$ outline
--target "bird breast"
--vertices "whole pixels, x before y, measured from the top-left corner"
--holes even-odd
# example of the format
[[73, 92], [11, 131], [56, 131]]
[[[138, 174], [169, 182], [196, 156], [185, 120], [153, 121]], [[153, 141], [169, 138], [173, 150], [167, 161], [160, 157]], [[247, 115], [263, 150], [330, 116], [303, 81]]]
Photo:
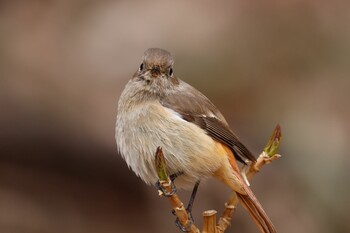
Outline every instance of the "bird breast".
[[190, 187], [197, 181], [212, 175], [220, 166], [223, 162], [222, 159], [215, 156], [216, 149], [214, 140], [206, 134], [204, 130], [193, 124], [182, 119], [180, 115], [172, 110], [163, 106], [156, 100], [152, 101], [146, 101], [133, 106], [132, 108], [119, 107], [117, 116], [116, 131], [116, 139], [119, 151], [121, 155], [129, 166], [142, 180], [148, 184], [153, 184], [158, 180], [154, 163], [156, 147], [162, 146], [169, 174], [173, 174], [179, 172], [185, 173], [176, 180], [177, 187], [182, 188]]

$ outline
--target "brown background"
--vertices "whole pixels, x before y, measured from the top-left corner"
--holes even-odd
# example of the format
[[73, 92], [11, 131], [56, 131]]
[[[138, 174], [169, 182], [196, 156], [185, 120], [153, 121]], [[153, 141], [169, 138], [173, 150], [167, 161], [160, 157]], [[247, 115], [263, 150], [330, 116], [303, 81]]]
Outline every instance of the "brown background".
[[[63, 0], [59, 1], [0, 1], [0, 232], [7, 233], [179, 232], [173, 224], [174, 218], [165, 199], [158, 198], [155, 188], [146, 186], [130, 171], [117, 153], [114, 138], [114, 130], [117, 100], [124, 85], [138, 67], [144, 50], [149, 47], [162, 47], [172, 52], [175, 58], [175, 74], [204, 92], [222, 111], [240, 137], [255, 154], [259, 154], [276, 123], [281, 123], [284, 136], [281, 151], [283, 158], [264, 170], [253, 182], [253, 189], [280, 232], [291, 233], [350, 232], [349, 211], [349, 161], [350, 111], [349, 107], [350, 67], [350, 7], [347, 1], [237, 1], [224, 3], [215, 1], [126, 1]], [[217, 182], [210, 180], [200, 188], [194, 212], [196, 221], [201, 224], [201, 212], [206, 209], [221, 210], [229, 191]], [[240, 207], [229, 232], [258, 232], [253, 222]], [[181, 192], [182, 200], [187, 201], [189, 193]]]

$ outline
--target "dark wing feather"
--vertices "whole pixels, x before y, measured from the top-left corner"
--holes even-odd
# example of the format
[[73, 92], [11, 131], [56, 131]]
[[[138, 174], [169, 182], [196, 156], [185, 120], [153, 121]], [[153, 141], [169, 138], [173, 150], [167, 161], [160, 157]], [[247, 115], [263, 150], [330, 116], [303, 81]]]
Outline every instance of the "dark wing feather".
[[239, 140], [230, 129], [224, 117], [211, 101], [196, 89], [184, 82], [180, 80], [178, 89], [176, 90], [176, 94], [168, 95], [161, 100], [161, 104], [165, 107], [169, 108], [180, 114], [184, 120], [195, 124], [206, 131], [207, 134], [214, 139], [226, 145], [231, 149], [237, 160], [246, 164], [246, 160], [253, 161], [257, 160], [252, 154]]

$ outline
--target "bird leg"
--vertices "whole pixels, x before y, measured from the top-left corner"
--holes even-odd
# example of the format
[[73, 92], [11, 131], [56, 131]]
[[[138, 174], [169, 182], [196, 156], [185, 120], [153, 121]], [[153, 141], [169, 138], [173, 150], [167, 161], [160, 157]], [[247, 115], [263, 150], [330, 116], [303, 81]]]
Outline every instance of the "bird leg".
[[[185, 227], [181, 225], [181, 224], [178, 218], [176, 218], [175, 223], [175, 224], [181, 231], [186, 232], [187, 232], [189, 228], [194, 222], [194, 220], [192, 214], [192, 209], [193, 205], [197, 192], [200, 182], [201, 181], [197, 181], [194, 187], [188, 204], [186, 210], [188, 214], [190, 223], [189, 225]], [[175, 213], [174, 209], [172, 213], [175, 214]]]
[[186, 207], [187, 212], [191, 213], [193, 205], [197, 192], [200, 182], [201, 181], [197, 181], [193, 189], [189, 202], [187, 208]]
[[171, 174], [169, 177], [172, 182], [174, 182], [176, 178], [184, 174], [184, 172], [176, 172], [178, 173]]
[[[191, 214], [193, 205], [197, 192], [200, 182], [201, 181], [197, 181], [194, 187], [188, 204], [186, 210], [188, 214], [189, 218], [189, 222], [190, 222], [186, 227], [181, 224], [178, 218], [176, 218], [175, 223], [175, 224], [180, 230], [184, 232], [188, 232], [190, 228], [194, 221], [193, 219], [192, 212]], [[159, 181], [154, 185], [158, 188], [158, 189], [165, 197], [169, 197], [175, 194], [177, 190], [175, 185], [174, 184], [175, 179], [180, 176], [183, 175], [183, 172], [178, 172], [173, 174], [169, 175], [169, 178], [171, 182], [171, 192], [167, 192], [162, 186]], [[175, 215], [175, 209], [171, 212]]]
[[174, 184], [174, 180], [179, 176], [183, 174], [183, 172], [178, 172], [169, 176], [171, 187], [171, 191], [169, 192], [165, 190], [164, 189], [162, 185], [161, 185], [159, 180], [157, 181], [155, 185], [157, 189], [158, 189], [162, 196], [169, 197], [173, 195], [177, 192], [177, 189], [175, 185]]

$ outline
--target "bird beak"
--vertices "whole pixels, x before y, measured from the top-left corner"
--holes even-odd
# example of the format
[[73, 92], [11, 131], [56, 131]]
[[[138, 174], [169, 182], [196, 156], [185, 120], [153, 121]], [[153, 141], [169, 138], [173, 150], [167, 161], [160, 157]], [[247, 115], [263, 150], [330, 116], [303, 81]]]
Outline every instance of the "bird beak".
[[160, 75], [161, 71], [160, 73], [160, 68], [157, 66], [153, 66], [151, 70], [151, 73], [152, 77], [158, 77], [156, 76]]

